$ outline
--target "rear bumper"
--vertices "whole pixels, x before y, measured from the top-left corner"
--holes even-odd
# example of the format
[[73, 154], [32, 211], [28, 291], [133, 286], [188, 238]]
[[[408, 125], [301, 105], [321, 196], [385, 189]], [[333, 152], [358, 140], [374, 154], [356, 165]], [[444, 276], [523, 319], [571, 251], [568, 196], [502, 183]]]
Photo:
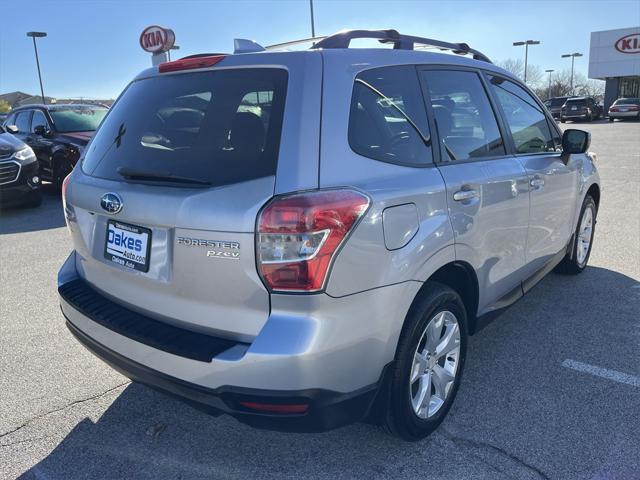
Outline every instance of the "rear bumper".
[[[204, 334], [190, 331], [185, 335], [166, 330], [159, 320], [132, 311], [104, 296], [91, 284], [94, 296], [82, 291], [71, 295], [68, 290], [84, 281], [77, 272], [75, 253], [72, 253], [59, 272], [58, 281], [61, 308], [70, 330], [88, 349], [128, 377], [180, 398], [212, 414], [227, 413], [253, 426], [288, 431], [322, 431], [363, 419], [367, 416], [385, 379], [388, 365], [393, 361], [402, 321], [420, 283], [409, 282], [339, 298], [322, 295], [272, 295], [271, 313], [259, 334], [250, 344], [226, 339], [228, 344], [222, 344], [215, 337], [201, 338]], [[240, 401], [263, 404], [307, 405], [304, 413], [256, 413], [241, 405]], [[217, 345], [210, 348], [207, 342]]]
[[632, 111], [630, 112], [609, 112], [609, 117], [612, 118], [640, 118], [640, 112], [638, 111]]
[[[181, 400], [200, 410], [213, 415], [228, 414], [240, 421], [254, 427], [281, 431], [304, 432], [318, 432], [330, 430], [363, 419], [369, 414], [378, 394], [386, 384], [390, 365], [384, 369], [379, 382], [349, 393], [341, 393], [318, 389], [310, 389], [298, 391], [275, 391], [226, 386], [212, 389], [178, 379], [159, 372], [125, 357], [97, 342], [80, 330], [67, 320], [66, 325], [79, 342], [95, 355], [115, 369], [132, 380], [146, 385], [156, 390]], [[249, 402], [267, 404], [308, 405], [307, 412], [300, 414], [266, 414], [253, 412], [242, 406], [241, 402]]]

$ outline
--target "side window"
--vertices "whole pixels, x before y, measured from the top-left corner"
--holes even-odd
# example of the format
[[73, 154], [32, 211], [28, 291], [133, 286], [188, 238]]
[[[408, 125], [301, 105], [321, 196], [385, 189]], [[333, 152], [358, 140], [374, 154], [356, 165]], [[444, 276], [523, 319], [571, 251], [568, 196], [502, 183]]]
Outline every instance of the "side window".
[[31, 124], [31, 132], [34, 132], [35, 127], [39, 126], [43, 126], [47, 129], [49, 128], [49, 124], [43, 112], [39, 110], [34, 110], [32, 119]]
[[356, 77], [352, 97], [348, 133], [349, 143], [353, 151], [366, 157], [386, 162], [419, 166], [432, 163], [432, 153], [429, 138], [428, 126], [424, 103], [414, 66], [398, 66], [373, 69], [362, 72]]
[[15, 124], [18, 129], [19, 133], [25, 133], [29, 132], [30, 128], [30, 123], [31, 111], [18, 112], [15, 120]]
[[422, 74], [425, 80], [443, 152], [442, 157], [444, 161], [455, 161], [505, 155], [504, 143], [499, 130], [496, 118], [478, 73], [466, 71], [424, 70]]
[[16, 114], [12, 114], [8, 116], [3, 123], [4, 128], [5, 127], [11, 125], [15, 125], [15, 122]]
[[556, 145], [546, 118], [542, 109], [531, 95], [522, 88], [511, 81], [495, 76], [490, 76], [490, 83], [497, 99], [505, 115], [506, 121], [511, 132], [515, 144], [516, 152], [522, 154], [555, 151]]

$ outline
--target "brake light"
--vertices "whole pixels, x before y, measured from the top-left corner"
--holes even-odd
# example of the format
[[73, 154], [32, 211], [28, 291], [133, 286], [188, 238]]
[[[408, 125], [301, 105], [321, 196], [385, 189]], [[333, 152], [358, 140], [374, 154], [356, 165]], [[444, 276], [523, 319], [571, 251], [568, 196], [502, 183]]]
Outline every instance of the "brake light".
[[277, 198], [268, 203], [259, 216], [256, 238], [257, 263], [259, 272], [266, 286], [274, 291], [317, 292], [323, 289], [331, 264], [339, 248], [349, 233], [366, 211], [370, 202], [367, 196], [353, 190], [326, 190], [290, 195]]
[[610, 107], [609, 110], [611, 112], [617, 112], [618, 110], [618, 108], [616, 107]]
[[640, 107], [633, 105], [631, 106], [629, 106], [628, 109], [630, 111], [636, 111], [640, 109]]
[[209, 56], [204, 56], [188, 58], [163, 63], [159, 65], [159, 72], [163, 73], [184, 70], [210, 67], [221, 61], [226, 55], [211, 55]]

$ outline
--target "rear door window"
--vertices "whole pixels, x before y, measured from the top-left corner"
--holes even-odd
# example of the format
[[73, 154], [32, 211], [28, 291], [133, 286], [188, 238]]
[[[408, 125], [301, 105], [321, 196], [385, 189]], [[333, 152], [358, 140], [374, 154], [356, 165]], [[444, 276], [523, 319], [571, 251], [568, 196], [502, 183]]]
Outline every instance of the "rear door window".
[[505, 155], [505, 149], [496, 118], [478, 73], [467, 71], [422, 70], [426, 84], [434, 117], [437, 125], [440, 142], [443, 151], [442, 155], [443, 161], [456, 161], [499, 156]]
[[17, 128], [20, 133], [28, 133], [30, 130], [30, 125], [31, 111], [24, 111], [18, 113], [15, 120], [15, 124]]
[[490, 76], [490, 84], [497, 100], [503, 110], [506, 122], [511, 132], [517, 153], [523, 154], [555, 151], [557, 138], [555, 141], [543, 110], [532, 96], [521, 87], [510, 81], [498, 76]]
[[428, 140], [429, 134], [426, 114], [415, 67], [411, 66], [398, 66], [373, 69], [362, 72], [356, 77], [352, 97], [348, 135], [351, 149], [360, 155], [385, 162], [414, 166], [432, 164], [432, 153]]
[[216, 186], [240, 182], [275, 174], [284, 110], [287, 80], [286, 70], [271, 69], [233, 69], [157, 76], [133, 82], [112, 108], [97, 132], [83, 163], [83, 171], [94, 176], [111, 179], [123, 180], [120, 167], [135, 171], [190, 178]]

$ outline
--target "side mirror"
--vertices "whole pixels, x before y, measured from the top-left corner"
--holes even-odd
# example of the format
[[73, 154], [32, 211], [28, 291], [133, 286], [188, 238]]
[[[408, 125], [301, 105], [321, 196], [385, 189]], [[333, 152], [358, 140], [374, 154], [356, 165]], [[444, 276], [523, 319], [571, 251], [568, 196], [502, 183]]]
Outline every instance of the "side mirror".
[[16, 125], [8, 125], [5, 127], [8, 132], [14, 134], [18, 133], [19, 130], [18, 129]]
[[34, 127], [33, 131], [36, 135], [43, 136], [43, 137], [48, 135], [49, 134], [49, 130], [43, 125], [36, 125], [38, 126]]
[[589, 148], [591, 140], [591, 134], [588, 132], [576, 129], [568, 129], [564, 131], [562, 138], [562, 148], [563, 154], [574, 154], [585, 153]]

